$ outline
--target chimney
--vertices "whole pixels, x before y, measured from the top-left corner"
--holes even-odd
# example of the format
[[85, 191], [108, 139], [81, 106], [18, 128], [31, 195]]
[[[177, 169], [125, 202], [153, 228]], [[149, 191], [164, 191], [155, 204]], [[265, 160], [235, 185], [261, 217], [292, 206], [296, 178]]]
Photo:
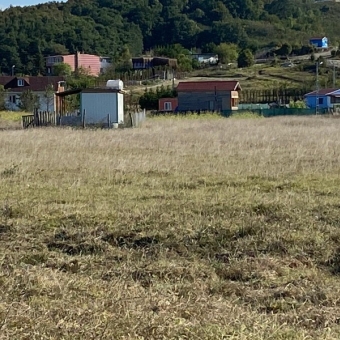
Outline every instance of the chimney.
[[57, 86], [57, 93], [62, 92], [65, 90], [65, 82], [63, 81], [58, 81]]
[[75, 56], [75, 72], [77, 72], [79, 68], [79, 56], [80, 52], [78, 51], [76, 51]]

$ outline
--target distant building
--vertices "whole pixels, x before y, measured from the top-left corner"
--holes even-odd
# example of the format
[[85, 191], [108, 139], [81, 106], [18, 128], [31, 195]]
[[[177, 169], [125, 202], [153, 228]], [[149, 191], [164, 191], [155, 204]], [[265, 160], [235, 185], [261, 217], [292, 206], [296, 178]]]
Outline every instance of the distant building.
[[71, 69], [73, 72], [81, 68], [87, 71], [91, 75], [97, 76], [104, 72], [110, 65], [110, 58], [97, 56], [98, 55], [85, 54], [77, 52], [76, 54], [64, 55], [58, 55], [50, 56], [46, 58], [46, 66], [47, 74], [49, 75], [53, 74], [53, 69], [56, 64], [60, 63], [64, 63], [70, 65]]
[[180, 82], [177, 87], [178, 99], [178, 111], [220, 111], [237, 110], [239, 102], [239, 91], [242, 90], [238, 81], [194, 81], [192, 82]]
[[202, 53], [200, 54], [191, 54], [191, 56], [192, 58], [197, 60], [200, 64], [206, 64], [215, 65], [219, 63], [218, 55], [213, 53]]
[[20, 110], [20, 97], [23, 92], [30, 90], [38, 96], [39, 101], [38, 105], [40, 110], [54, 112], [54, 93], [61, 89], [63, 86], [65, 81], [64, 77], [46, 76], [47, 77], [39, 76], [0, 76], [0, 85], [4, 86], [6, 98], [5, 99], [5, 105], [8, 110], [16, 111]]
[[133, 57], [132, 60], [133, 69], [136, 70], [140, 70], [153, 68], [158, 67], [167, 67], [175, 69], [177, 68], [177, 59], [162, 57]]
[[306, 105], [310, 108], [315, 108], [317, 107], [321, 109], [333, 109], [337, 108], [337, 110], [340, 106], [340, 89], [330, 88], [326, 89], [320, 89], [319, 91], [315, 91], [308, 93], [304, 96], [305, 98]]
[[315, 47], [320, 49], [324, 49], [328, 48], [328, 38], [326, 37], [312, 37], [314, 38], [310, 38], [309, 43]]

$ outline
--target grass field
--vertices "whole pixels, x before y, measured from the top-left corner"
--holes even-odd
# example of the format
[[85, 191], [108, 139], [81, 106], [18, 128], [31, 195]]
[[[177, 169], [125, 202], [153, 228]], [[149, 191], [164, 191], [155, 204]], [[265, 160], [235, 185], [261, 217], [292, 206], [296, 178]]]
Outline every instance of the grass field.
[[0, 339], [231, 339], [274, 340], [339, 339], [340, 329], [340, 190], [340, 140], [339, 136], [340, 120], [320, 117], [256, 119], [191, 118], [150, 118], [141, 128], [110, 131], [55, 129], [9, 130], [0, 132]]

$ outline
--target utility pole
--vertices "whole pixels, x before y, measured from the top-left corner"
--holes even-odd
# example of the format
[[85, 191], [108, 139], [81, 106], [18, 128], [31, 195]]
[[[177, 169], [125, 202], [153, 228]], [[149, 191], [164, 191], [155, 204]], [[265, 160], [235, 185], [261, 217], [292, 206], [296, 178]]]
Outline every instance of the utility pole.
[[315, 112], [316, 116], [318, 113], [319, 97], [319, 65], [321, 65], [324, 63], [322, 62], [317, 61], [316, 64], [316, 99]]
[[336, 73], [335, 64], [333, 61], [333, 87], [335, 90], [336, 86]]
[[317, 60], [316, 65], [316, 94], [315, 111], [316, 116], [318, 113], [318, 105], [319, 97], [318, 99], [319, 91], [319, 81], [318, 77], [319, 69], [319, 63]]

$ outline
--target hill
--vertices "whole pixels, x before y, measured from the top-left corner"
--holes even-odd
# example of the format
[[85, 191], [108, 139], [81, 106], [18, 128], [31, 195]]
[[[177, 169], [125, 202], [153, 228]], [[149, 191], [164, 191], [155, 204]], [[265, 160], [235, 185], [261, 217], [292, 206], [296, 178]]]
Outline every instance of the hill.
[[10, 72], [12, 65], [16, 65], [16, 71], [32, 75], [44, 72], [44, 56], [79, 51], [115, 57], [124, 50], [124, 46], [128, 46], [132, 55], [137, 55], [156, 46], [161, 46], [178, 43], [189, 49], [197, 47], [209, 50], [209, 45], [224, 42], [234, 43], [243, 48], [250, 48], [254, 51], [266, 46], [275, 46], [286, 42], [299, 46], [306, 44], [309, 36], [327, 34], [334, 45], [340, 38], [340, 29], [337, 18], [340, 11], [340, 4], [327, 3], [317, 4], [310, 0], [186, 0], [70, 0], [65, 3], [54, 2], [21, 8], [13, 7], [0, 12], [0, 64], [2, 72]]

